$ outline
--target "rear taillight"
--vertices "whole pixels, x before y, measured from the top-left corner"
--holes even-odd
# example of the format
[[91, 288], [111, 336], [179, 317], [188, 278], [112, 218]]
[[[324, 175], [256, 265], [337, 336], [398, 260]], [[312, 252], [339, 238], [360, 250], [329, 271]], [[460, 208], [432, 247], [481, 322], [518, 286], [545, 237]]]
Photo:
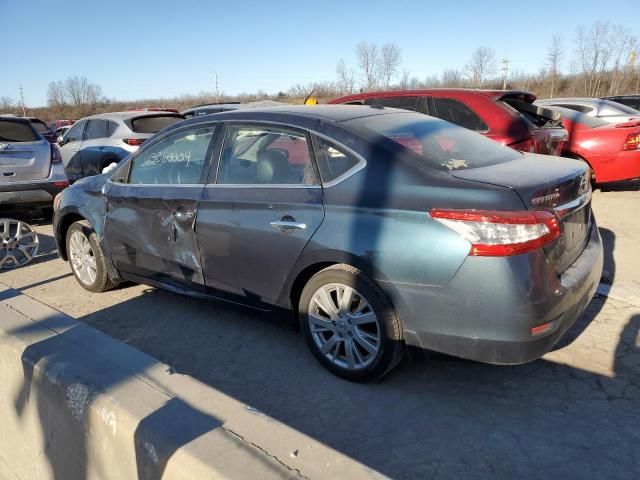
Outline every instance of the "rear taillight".
[[629, 134], [624, 144], [623, 145], [622, 150], [636, 150], [640, 149], [640, 133], [631, 133], [633, 134]]
[[507, 256], [520, 254], [535, 250], [542, 247], [558, 238], [561, 234], [560, 221], [555, 213], [548, 211], [494, 211], [433, 209], [430, 213], [431, 217], [459, 234], [472, 244], [469, 255], [476, 256]]
[[131, 138], [129, 139], [123, 139], [123, 142], [131, 146], [139, 146], [143, 144], [145, 140], [146, 139]]
[[57, 145], [51, 144], [50, 143], [51, 153], [51, 164], [58, 164], [62, 163], [62, 159], [60, 151]]
[[518, 142], [513, 143], [508, 146], [516, 150], [523, 152], [535, 153], [536, 151], [534, 139], [531, 138], [526, 140]]

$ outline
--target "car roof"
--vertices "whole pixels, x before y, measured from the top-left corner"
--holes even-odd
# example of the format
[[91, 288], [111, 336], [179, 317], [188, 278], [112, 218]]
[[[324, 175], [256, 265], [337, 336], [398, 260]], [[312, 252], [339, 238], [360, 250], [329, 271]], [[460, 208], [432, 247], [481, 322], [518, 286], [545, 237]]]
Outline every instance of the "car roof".
[[245, 102], [238, 102], [218, 103], [204, 104], [193, 106], [188, 109], [184, 110], [185, 113], [200, 109], [215, 108], [235, 109], [256, 108], [270, 106], [277, 106], [286, 105], [285, 103], [277, 101], [271, 100], [257, 100], [259, 101]]
[[366, 98], [384, 96], [432, 95], [445, 95], [449, 94], [462, 95], [474, 95], [481, 94], [496, 100], [506, 97], [523, 96], [531, 101], [535, 100], [535, 95], [529, 92], [522, 90], [506, 90], [484, 89], [456, 88], [427, 88], [424, 89], [390, 90], [363, 92], [344, 96], [336, 99], [359, 98]]
[[[412, 113], [405, 110], [383, 107], [355, 105], [325, 105], [292, 105], [243, 109], [233, 110], [225, 112], [216, 113], [215, 117], [219, 119], [251, 119], [251, 117], [265, 119], [285, 116], [290, 118], [300, 117], [321, 119], [326, 121], [341, 122], [358, 118], [395, 113], [409, 114]], [[205, 121], [212, 117], [202, 115], [188, 121], [192, 122], [197, 119]]]
[[555, 103], [559, 102], [568, 103], [579, 103], [591, 105], [598, 105], [612, 103], [610, 100], [598, 98], [572, 97], [566, 97], [562, 98], [545, 99], [535, 102], [538, 103]]
[[144, 111], [138, 110], [136, 111], [130, 111], [114, 112], [102, 113], [84, 117], [78, 121], [84, 120], [95, 119], [127, 120], [133, 118], [151, 116], [161, 116], [165, 115], [172, 116], [180, 116], [181, 114], [175, 112], [167, 111]]

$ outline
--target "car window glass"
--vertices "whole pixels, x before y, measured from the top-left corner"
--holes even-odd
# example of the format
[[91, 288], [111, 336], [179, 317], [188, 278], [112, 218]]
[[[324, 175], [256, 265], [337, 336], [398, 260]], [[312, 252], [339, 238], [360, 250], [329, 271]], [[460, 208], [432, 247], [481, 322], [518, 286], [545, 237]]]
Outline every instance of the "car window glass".
[[82, 121], [75, 124], [71, 128], [66, 134], [64, 138], [69, 142], [79, 141], [82, 140], [82, 135], [86, 121]]
[[436, 111], [435, 115], [439, 118], [461, 126], [474, 131], [487, 131], [488, 127], [484, 121], [472, 110], [465, 104], [457, 100], [449, 98], [436, 98], [433, 99]]
[[106, 131], [106, 136], [108, 137], [112, 136], [116, 129], [117, 129], [118, 125], [116, 122], [109, 120], [106, 121], [107, 126]]
[[50, 131], [50, 130], [46, 125], [45, 123], [38, 120], [32, 120], [31, 123], [34, 129], [39, 133], [45, 133]]
[[169, 136], [151, 145], [142, 151], [132, 159], [129, 171], [129, 184], [197, 184], [201, 183], [202, 170], [204, 165], [208, 148], [214, 131], [214, 126], [197, 129], [182, 131]]
[[166, 127], [184, 119], [179, 115], [154, 115], [152, 116], [145, 116], [131, 119], [132, 131], [136, 133], [156, 133]]
[[0, 142], [30, 142], [37, 141], [39, 138], [32, 126], [24, 122], [0, 119]]
[[322, 181], [326, 183], [335, 179], [347, 172], [359, 163], [359, 159], [342, 148], [331, 143], [324, 139], [317, 139], [316, 157]]
[[279, 184], [308, 185], [317, 184], [317, 179], [309, 151], [306, 135], [292, 130], [273, 127], [249, 126], [229, 126], [227, 133], [219, 167], [218, 184]]
[[419, 97], [415, 96], [395, 96], [391, 97], [366, 98], [364, 102], [365, 105], [379, 106], [403, 109], [413, 111], [417, 110], [419, 101]]
[[107, 126], [105, 120], [90, 120], [85, 135], [85, 139], [88, 140], [97, 139], [107, 137]]
[[593, 111], [594, 109], [591, 107], [581, 105], [567, 104], [554, 104], [554, 106], [555, 106], [572, 110], [577, 111], [583, 113], [588, 113]]
[[522, 154], [482, 135], [418, 113], [408, 113], [371, 116], [351, 120], [344, 123], [363, 129], [365, 134], [374, 134], [372, 141], [378, 141], [386, 139], [393, 141], [398, 149], [405, 152], [410, 156], [418, 155], [421, 163], [445, 171], [474, 168], [506, 162], [521, 158]]

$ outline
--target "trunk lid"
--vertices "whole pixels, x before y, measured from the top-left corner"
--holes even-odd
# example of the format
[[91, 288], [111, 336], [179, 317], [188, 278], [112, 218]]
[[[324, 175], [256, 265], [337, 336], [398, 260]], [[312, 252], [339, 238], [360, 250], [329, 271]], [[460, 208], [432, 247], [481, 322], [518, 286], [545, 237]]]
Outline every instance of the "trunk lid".
[[7, 183], [45, 179], [49, 176], [50, 170], [50, 158], [51, 146], [46, 140], [42, 139], [34, 142], [0, 142], [0, 184]]
[[587, 164], [583, 161], [529, 154], [525, 154], [522, 158], [500, 164], [464, 170], [455, 170], [450, 173], [455, 177], [461, 179], [511, 188], [518, 193], [528, 210], [554, 210], [561, 222], [563, 234], [555, 241], [545, 247], [545, 254], [559, 275], [579, 257], [587, 244], [592, 223], [590, 171]]
[[531, 133], [535, 152], [541, 154], [559, 156], [563, 145], [568, 140], [568, 131], [562, 126], [561, 114], [550, 109], [532, 104], [536, 99], [535, 95], [525, 92], [506, 92], [495, 99], [507, 108], [516, 112], [527, 125]]

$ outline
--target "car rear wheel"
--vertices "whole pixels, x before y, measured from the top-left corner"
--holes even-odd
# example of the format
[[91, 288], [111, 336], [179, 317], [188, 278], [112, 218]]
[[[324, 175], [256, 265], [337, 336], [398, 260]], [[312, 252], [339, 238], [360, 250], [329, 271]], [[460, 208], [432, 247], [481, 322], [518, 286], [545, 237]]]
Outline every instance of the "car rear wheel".
[[300, 295], [299, 312], [302, 329], [309, 347], [318, 361], [335, 374], [350, 381], [364, 382], [381, 378], [397, 364], [401, 358], [403, 349], [402, 332], [400, 320], [391, 303], [379, 286], [359, 270], [348, 265], [341, 264], [332, 266], [319, 272], [310, 279]]
[[69, 264], [76, 279], [82, 287], [91, 292], [102, 292], [111, 289], [117, 284], [110, 280], [107, 272], [104, 255], [100, 247], [94, 230], [85, 222], [75, 222], [69, 227], [66, 237], [66, 246]]

